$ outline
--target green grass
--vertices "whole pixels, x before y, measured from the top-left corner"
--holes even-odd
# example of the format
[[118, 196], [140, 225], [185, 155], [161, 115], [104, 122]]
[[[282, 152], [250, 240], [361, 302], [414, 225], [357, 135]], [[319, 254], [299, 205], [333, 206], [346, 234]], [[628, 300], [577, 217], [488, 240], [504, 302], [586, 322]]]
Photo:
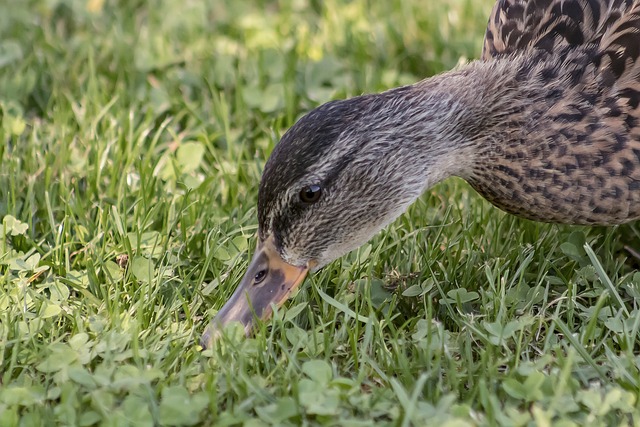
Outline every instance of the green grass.
[[559, 227], [520, 220], [494, 209], [459, 180], [450, 180], [429, 191], [406, 214], [367, 245], [312, 276], [292, 300], [248, 340], [234, 333], [205, 353], [196, 343], [205, 326], [238, 283], [255, 243], [257, 189], [262, 167], [279, 136], [304, 112], [325, 101], [413, 82], [478, 56], [492, 0], [289, 1], [213, 2], [168, 0], [136, 1], [101, 0], [33, 1], [0, 4], [0, 425], [369, 425], [372, 420], [383, 425], [630, 425], [640, 422], [640, 276], [632, 249], [640, 250], [640, 229], [633, 225], [616, 228]]

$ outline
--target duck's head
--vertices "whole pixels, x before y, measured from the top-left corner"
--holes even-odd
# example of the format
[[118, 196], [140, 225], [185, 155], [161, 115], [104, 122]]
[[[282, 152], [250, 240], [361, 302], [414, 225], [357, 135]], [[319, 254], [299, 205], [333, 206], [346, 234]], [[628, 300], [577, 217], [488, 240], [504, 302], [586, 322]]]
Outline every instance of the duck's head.
[[330, 102], [312, 111], [301, 119], [284, 135], [266, 163], [259, 190], [258, 213], [259, 228], [257, 249], [245, 275], [234, 294], [213, 320], [202, 339], [203, 346], [208, 346], [220, 327], [232, 321], [240, 321], [249, 334], [254, 318], [266, 318], [272, 313], [271, 304], [280, 305], [304, 279], [307, 273], [320, 268], [364, 243], [404, 211], [431, 182], [439, 180], [438, 173], [428, 173], [432, 156], [417, 147], [424, 142], [423, 129], [412, 118], [406, 104], [412, 101], [411, 88], [407, 87], [376, 95], [368, 95], [341, 101]]

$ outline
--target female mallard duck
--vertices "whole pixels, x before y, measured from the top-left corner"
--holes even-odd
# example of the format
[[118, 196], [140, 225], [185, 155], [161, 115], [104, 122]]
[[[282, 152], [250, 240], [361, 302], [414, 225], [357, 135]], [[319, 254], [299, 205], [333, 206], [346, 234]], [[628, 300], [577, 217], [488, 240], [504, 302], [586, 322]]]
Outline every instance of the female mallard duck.
[[254, 316], [265, 319], [271, 312], [270, 303], [282, 304], [294, 288], [302, 282], [308, 270], [317, 269], [361, 245], [402, 213], [424, 191], [449, 176], [460, 176], [495, 206], [518, 216], [546, 222], [611, 225], [640, 218], [640, 0], [499, 0], [491, 13], [481, 59], [462, 68], [383, 93], [330, 102], [308, 113], [284, 135], [266, 164], [258, 192], [259, 246], [238, 289], [212, 322], [201, 342], [208, 346], [218, 326], [240, 320], [248, 334]]

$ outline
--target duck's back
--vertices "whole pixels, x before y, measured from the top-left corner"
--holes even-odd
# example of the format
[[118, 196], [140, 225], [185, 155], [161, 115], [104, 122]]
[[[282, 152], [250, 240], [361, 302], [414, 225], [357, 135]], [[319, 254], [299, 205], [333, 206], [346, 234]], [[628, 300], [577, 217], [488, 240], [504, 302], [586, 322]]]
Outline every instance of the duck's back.
[[616, 224], [640, 218], [640, 56], [640, 0], [499, 0], [490, 16], [482, 57], [487, 65], [509, 62], [518, 70], [514, 79], [505, 83], [519, 90], [519, 99], [514, 100], [514, 113], [502, 130], [507, 137], [493, 135], [490, 139], [500, 141], [498, 149], [487, 149], [479, 167], [468, 180], [477, 191], [497, 206], [511, 213], [541, 221], [583, 224]]
[[638, 0], [498, 0], [491, 13], [486, 32], [482, 58], [486, 60], [495, 57], [529, 49], [538, 49], [550, 52], [569, 46], [575, 47], [591, 44], [599, 46], [603, 53], [611, 49], [610, 54], [621, 47], [625, 52], [618, 52], [617, 58], [629, 55], [634, 62], [639, 52], [633, 49], [639, 46], [637, 30], [639, 25]]

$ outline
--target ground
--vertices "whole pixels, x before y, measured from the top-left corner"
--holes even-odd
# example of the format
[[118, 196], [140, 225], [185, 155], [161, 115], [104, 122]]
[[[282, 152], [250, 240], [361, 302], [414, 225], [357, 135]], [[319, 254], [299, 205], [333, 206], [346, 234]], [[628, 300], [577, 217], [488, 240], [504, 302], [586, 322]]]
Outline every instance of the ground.
[[31, 0], [0, 6], [0, 425], [221, 425], [418, 425], [630, 425], [640, 423], [640, 334], [638, 257], [640, 230], [636, 225], [607, 228], [554, 226], [517, 219], [492, 207], [460, 180], [449, 180], [426, 193], [407, 213], [363, 248], [340, 259], [307, 280], [301, 291], [248, 339], [232, 329], [213, 349], [202, 352], [197, 339], [238, 282], [255, 245], [257, 188], [264, 162], [281, 134], [306, 111], [323, 102], [411, 83], [478, 57], [492, 0], [287, 1], [103, 0]]

